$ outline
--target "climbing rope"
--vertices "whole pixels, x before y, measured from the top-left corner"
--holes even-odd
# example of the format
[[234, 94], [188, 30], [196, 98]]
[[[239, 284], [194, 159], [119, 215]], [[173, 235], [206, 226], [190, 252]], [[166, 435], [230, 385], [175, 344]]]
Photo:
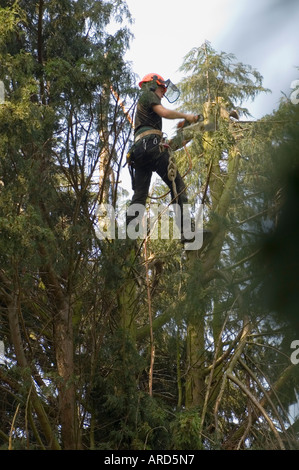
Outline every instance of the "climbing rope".
[[168, 178], [171, 182], [172, 183], [172, 187], [175, 200], [177, 201], [178, 197], [176, 185], [175, 181], [177, 174], [177, 168], [172, 151], [170, 147], [169, 148], [169, 163], [167, 168], [167, 172]]
[[[185, 172], [182, 176], [182, 178], [186, 178], [184, 177], [191, 171], [192, 167], [192, 161], [191, 156], [186, 146], [187, 145], [184, 145], [184, 149], [188, 157], [189, 162], [189, 166]], [[169, 161], [171, 162], [170, 169], [172, 174], [168, 175], [169, 179], [172, 181], [171, 179], [174, 175], [174, 180], [175, 180], [177, 172], [177, 168], [173, 158]], [[171, 191], [167, 191], [167, 192], [163, 194], [160, 196], [154, 196], [150, 195], [150, 199], [157, 200], [165, 198], [169, 193]], [[169, 146], [165, 144], [161, 144], [163, 145], [163, 149], [165, 149], [165, 147], [169, 148]], [[168, 151], [171, 155], [172, 150]], [[175, 176], [173, 172], [173, 171], [176, 171]], [[200, 157], [203, 155], [201, 153]], [[176, 186], [175, 189], [176, 191]]]

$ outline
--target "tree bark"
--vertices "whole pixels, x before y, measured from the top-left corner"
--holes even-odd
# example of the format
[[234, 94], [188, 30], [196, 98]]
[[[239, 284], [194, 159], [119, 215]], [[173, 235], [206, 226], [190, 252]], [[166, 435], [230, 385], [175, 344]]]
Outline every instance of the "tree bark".
[[80, 448], [79, 434], [77, 426], [75, 393], [74, 360], [73, 327], [72, 322], [72, 310], [70, 305], [70, 301], [62, 290], [58, 280], [51, 266], [47, 265], [42, 270], [42, 278], [47, 290], [49, 298], [54, 308], [53, 317], [55, 353], [59, 378], [57, 385], [59, 392], [59, 406], [61, 429], [63, 448], [66, 450], [74, 450]]

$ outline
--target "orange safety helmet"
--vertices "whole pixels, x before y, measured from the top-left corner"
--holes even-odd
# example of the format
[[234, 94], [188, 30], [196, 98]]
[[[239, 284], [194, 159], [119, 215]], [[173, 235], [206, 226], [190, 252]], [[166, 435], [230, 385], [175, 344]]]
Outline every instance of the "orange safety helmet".
[[139, 83], [139, 87], [141, 88], [143, 83], [154, 81], [156, 81], [157, 85], [167, 88], [167, 84], [161, 75], [154, 73], [150, 73], [146, 75], [145, 75], [141, 81]]

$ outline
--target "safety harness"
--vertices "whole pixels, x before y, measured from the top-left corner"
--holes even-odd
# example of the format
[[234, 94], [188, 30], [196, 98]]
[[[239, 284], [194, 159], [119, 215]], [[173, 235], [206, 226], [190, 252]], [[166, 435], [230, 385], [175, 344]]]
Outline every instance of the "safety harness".
[[[135, 181], [135, 177], [134, 158], [132, 158], [134, 151], [134, 146], [142, 139], [150, 135], [156, 135], [162, 137], [164, 132], [157, 130], [153, 129], [149, 129], [137, 135], [134, 140], [134, 144], [127, 155], [127, 161], [131, 178], [132, 184], [132, 188], [134, 191]], [[177, 168], [172, 151], [171, 147], [167, 144], [162, 142], [162, 139], [159, 145], [161, 152], [167, 149], [169, 153], [169, 164], [167, 170], [168, 178], [171, 182], [174, 196], [177, 201], [178, 196], [175, 181], [177, 174]]]
[[135, 145], [140, 139], [146, 137], [144, 136], [153, 135], [158, 135], [162, 137], [163, 133], [162, 131], [153, 129], [148, 129], [150, 130], [145, 131], [140, 134], [139, 134], [135, 137], [134, 141]]

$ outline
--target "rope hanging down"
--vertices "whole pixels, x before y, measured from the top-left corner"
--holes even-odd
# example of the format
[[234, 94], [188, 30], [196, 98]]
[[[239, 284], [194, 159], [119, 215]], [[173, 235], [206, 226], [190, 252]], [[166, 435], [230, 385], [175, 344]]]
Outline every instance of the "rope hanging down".
[[169, 162], [167, 170], [168, 174], [168, 178], [171, 182], [175, 200], [177, 201], [178, 197], [176, 185], [175, 181], [177, 174], [177, 168], [173, 155], [171, 148], [169, 146]]

